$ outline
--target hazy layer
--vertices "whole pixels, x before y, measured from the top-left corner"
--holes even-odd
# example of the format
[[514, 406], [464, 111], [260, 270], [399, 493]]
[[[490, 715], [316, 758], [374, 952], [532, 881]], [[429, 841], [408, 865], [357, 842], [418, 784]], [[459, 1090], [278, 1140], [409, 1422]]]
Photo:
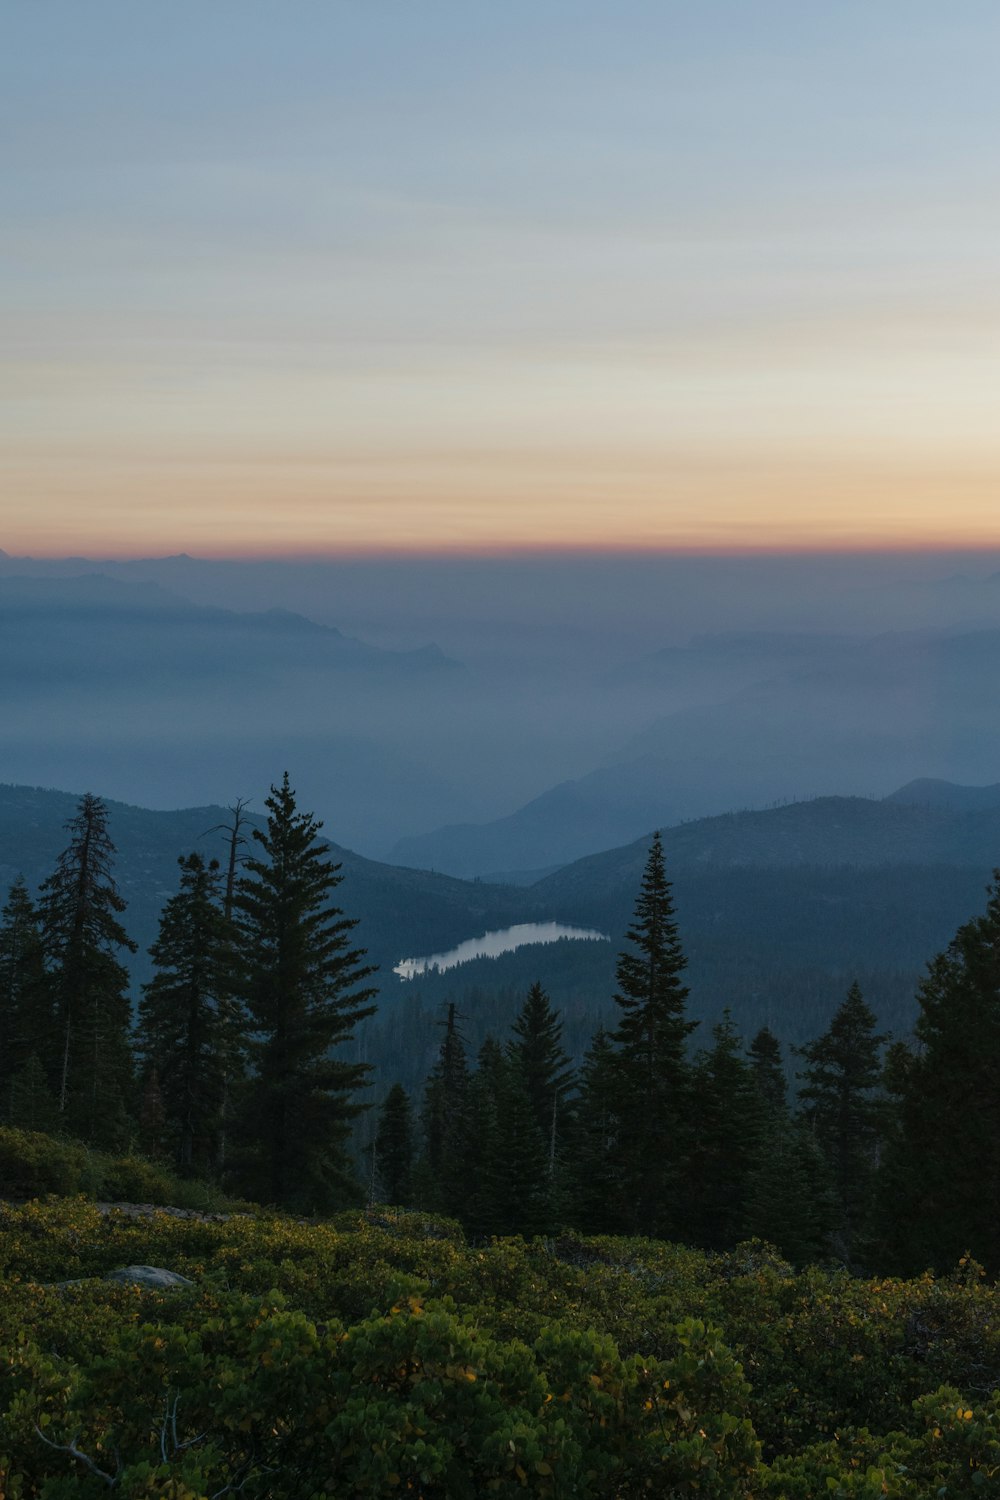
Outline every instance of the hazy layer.
[[337, 841], [367, 854], [465, 875], [523, 875], [692, 817], [814, 794], [886, 794], [913, 778], [932, 776], [970, 784], [1000, 781], [1000, 556], [666, 557], [365, 560], [327, 564], [207, 562], [184, 558], [114, 564], [0, 559], [0, 780], [92, 791], [157, 808], [223, 803], [248, 795], [259, 808], [269, 783], [288, 767], [304, 805], [316, 809]]

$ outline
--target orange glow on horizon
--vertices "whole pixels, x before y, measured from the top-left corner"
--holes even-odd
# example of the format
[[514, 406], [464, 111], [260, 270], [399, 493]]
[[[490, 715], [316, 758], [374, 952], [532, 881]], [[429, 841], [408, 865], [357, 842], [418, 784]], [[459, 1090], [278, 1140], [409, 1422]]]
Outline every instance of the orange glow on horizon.
[[585, 455], [564, 466], [536, 462], [474, 463], [415, 465], [410, 486], [388, 464], [343, 475], [335, 463], [295, 466], [189, 462], [80, 466], [64, 455], [7, 473], [6, 494], [23, 496], [7, 506], [0, 547], [13, 556], [123, 559], [184, 553], [204, 558], [313, 560], [358, 557], [589, 555], [650, 553], [685, 555], [985, 551], [1000, 548], [1000, 485], [990, 465], [943, 469], [748, 459], [745, 464], [686, 461], [617, 472], [609, 454], [587, 468]]

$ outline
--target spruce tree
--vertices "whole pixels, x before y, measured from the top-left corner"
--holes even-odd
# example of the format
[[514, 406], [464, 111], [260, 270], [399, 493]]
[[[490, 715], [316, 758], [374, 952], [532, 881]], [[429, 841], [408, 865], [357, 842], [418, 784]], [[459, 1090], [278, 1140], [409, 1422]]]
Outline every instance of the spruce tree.
[[144, 1155], [158, 1161], [166, 1155], [165, 1141], [166, 1137], [166, 1112], [158, 1073], [154, 1066], [148, 1073], [144, 1082], [139, 1113], [139, 1142]]
[[756, 1081], [729, 1012], [713, 1030], [713, 1046], [698, 1057], [692, 1077], [697, 1124], [687, 1165], [683, 1223], [677, 1226], [684, 1239], [714, 1250], [733, 1247], [745, 1232], [747, 1184], [755, 1161], [755, 1150], [760, 1128], [761, 1105]]
[[375, 989], [365, 983], [373, 971], [350, 941], [357, 922], [345, 917], [331, 899], [342, 878], [317, 836], [322, 825], [310, 814], [298, 810], [287, 772], [280, 786], [270, 788], [266, 830], [253, 830], [260, 854], [247, 859], [235, 899], [241, 967], [239, 989], [248, 1013], [254, 1070], [247, 1086], [241, 1134], [243, 1184], [249, 1193], [289, 1208], [316, 1212], [358, 1197], [346, 1150], [351, 1122], [364, 1107], [356, 1096], [367, 1080], [368, 1065], [347, 1061], [338, 1050], [351, 1039], [355, 1025], [374, 1012]]
[[766, 1025], [758, 1031], [752, 1040], [749, 1050], [749, 1059], [756, 1088], [763, 1107], [780, 1115], [787, 1109], [787, 1081], [782, 1058], [781, 1044]]
[[627, 1221], [624, 1199], [621, 1163], [619, 1111], [620, 1095], [616, 1054], [608, 1033], [600, 1026], [593, 1036], [580, 1070], [578, 1095], [573, 1112], [568, 1172], [569, 1216], [574, 1226], [587, 1234], [622, 1233]]
[[797, 1266], [824, 1259], [830, 1251], [831, 1237], [839, 1217], [828, 1166], [808, 1124], [788, 1118], [771, 1117], [755, 1142], [754, 1161], [745, 1181], [745, 1235], [768, 1241]]
[[573, 1087], [574, 1073], [561, 1042], [562, 1024], [541, 984], [536, 982], [531, 985], [522, 1008], [512, 1026], [514, 1038], [508, 1045], [508, 1054], [518, 1064], [537, 1128], [548, 1146], [548, 1176], [555, 1177], [562, 1139], [566, 1132], [566, 1113], [568, 1099]]
[[799, 1096], [803, 1113], [829, 1166], [838, 1208], [840, 1248], [847, 1259], [868, 1214], [880, 1132], [880, 1122], [884, 1107], [881, 1094], [881, 1050], [887, 1037], [876, 1032], [876, 1020], [855, 981], [824, 1035], [799, 1050], [807, 1065], [799, 1076], [804, 1081]]
[[454, 1003], [449, 1002], [439, 1056], [425, 1083], [421, 1114], [423, 1149], [418, 1172], [418, 1205], [455, 1216], [460, 1214], [468, 1192], [467, 1170], [469, 1158], [469, 1074], [463, 1038], [458, 1023], [459, 1017]]
[[89, 793], [82, 797], [76, 814], [67, 825], [71, 840], [57, 861], [56, 869], [41, 886], [41, 911], [43, 939], [52, 980], [56, 1050], [53, 1078], [62, 1125], [95, 1145], [120, 1147], [124, 1111], [131, 1095], [130, 1008], [127, 971], [117, 956], [122, 950], [134, 952], [136, 948], [118, 919], [126, 907], [111, 873], [116, 850], [107, 829], [107, 809], [101, 799]]
[[632, 923], [626, 936], [632, 947], [618, 955], [616, 1002], [622, 1014], [614, 1035], [619, 1086], [619, 1157], [629, 1228], [638, 1233], [665, 1235], [676, 1234], [683, 1218], [682, 1179], [692, 1135], [690, 1069], [685, 1056], [685, 1042], [696, 1024], [685, 1019], [686, 988], [681, 978], [686, 962], [679, 940], [660, 834], [653, 836]]
[[829, 1170], [810, 1127], [790, 1117], [787, 1099], [787, 1084], [780, 1041], [765, 1026], [754, 1036], [749, 1049], [749, 1061], [756, 1098], [756, 1122], [751, 1141], [751, 1160], [744, 1186], [744, 1234], [768, 1241], [797, 1266], [821, 1259], [829, 1252], [831, 1234], [838, 1221]]
[[[232, 1043], [225, 1060], [217, 1142], [216, 1169], [220, 1175], [226, 1170], [228, 1137], [236, 1090], [243, 1072], [244, 1056], [240, 1039], [244, 1018], [242, 1008], [236, 997], [231, 994], [220, 998], [220, 1009], [225, 1013], [225, 1029]], [[242, 851], [247, 847], [247, 840], [242, 831], [249, 821], [248, 813], [249, 799], [238, 798], [228, 809], [232, 819], [229, 823], [217, 825], [210, 832], [224, 832], [227, 852], [223, 890], [223, 916], [232, 931], [238, 873], [245, 857]]]
[[476, 1239], [504, 1233], [506, 1228], [506, 1169], [501, 1138], [504, 1059], [503, 1050], [492, 1036], [487, 1036], [480, 1049], [475, 1070], [469, 1080], [465, 1124], [465, 1166], [462, 1174], [464, 1186], [461, 1197], [450, 1210], [460, 1218], [468, 1236]]
[[0, 915], [0, 1119], [10, 1114], [10, 1085], [33, 1056], [39, 1063], [51, 1050], [52, 1017], [49, 986], [45, 968], [43, 944], [37, 916], [22, 877], [11, 886], [7, 903]]
[[55, 1098], [49, 1086], [44, 1069], [36, 1053], [32, 1053], [10, 1080], [7, 1091], [8, 1097], [7, 1122], [15, 1128], [34, 1132], [53, 1133], [58, 1130], [59, 1114]]
[[548, 1157], [546, 1140], [538, 1126], [519, 1059], [504, 1052], [493, 1038], [485, 1039], [470, 1087], [469, 1128], [470, 1157], [467, 1196], [459, 1215], [470, 1234], [478, 1238], [486, 1235], [535, 1234], [548, 1227]]
[[198, 852], [180, 858], [180, 888], [162, 910], [158, 938], [149, 951], [156, 974], [144, 987], [139, 1007], [139, 1048], [148, 1072], [156, 1075], [162, 1103], [165, 1132], [176, 1165], [182, 1173], [209, 1174], [217, 1158], [219, 1129], [227, 1080], [237, 1049], [235, 1020], [230, 1003], [234, 977], [231, 931], [220, 904], [220, 874], [216, 860], [207, 865]]
[[398, 1082], [389, 1091], [382, 1105], [375, 1142], [377, 1176], [384, 1200], [393, 1206], [408, 1207], [411, 1201], [413, 1166], [413, 1121], [409, 1096]]
[[887, 1059], [888, 1084], [898, 1100], [898, 1122], [890, 1134], [878, 1185], [885, 1256], [900, 1270], [912, 1272], [932, 1266], [944, 1272], [968, 1251], [995, 1275], [1000, 1269], [1000, 872], [988, 888], [986, 911], [963, 925], [945, 951], [932, 961], [918, 991], [919, 1013], [915, 1028], [916, 1049], [910, 1056], [894, 1048]]

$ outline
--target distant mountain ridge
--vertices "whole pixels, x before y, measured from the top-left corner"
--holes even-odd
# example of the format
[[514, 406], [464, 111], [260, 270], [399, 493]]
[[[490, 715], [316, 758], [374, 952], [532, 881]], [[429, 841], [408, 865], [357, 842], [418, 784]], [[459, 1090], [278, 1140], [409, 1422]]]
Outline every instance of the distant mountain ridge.
[[[957, 867], [987, 870], [1000, 863], [1000, 799], [986, 808], [962, 809], [894, 797], [884, 799], [820, 798], [757, 811], [739, 811], [663, 829], [664, 849], [672, 877], [680, 879], [689, 872], [810, 868]], [[554, 903], [554, 909], [583, 900], [596, 908], [602, 899], [615, 900], [624, 889], [637, 890], [648, 849], [648, 835], [622, 847], [587, 856], [547, 876], [527, 889], [541, 903]]]
[[[329, 841], [332, 856], [342, 864], [344, 908], [361, 922], [360, 940], [385, 972], [402, 957], [436, 948], [447, 948], [469, 936], [471, 930], [516, 923], [523, 905], [521, 894], [509, 888], [457, 881], [451, 877], [379, 864]], [[114, 872], [128, 907], [125, 926], [141, 947], [134, 972], [142, 979], [149, 969], [144, 955], [156, 934], [161, 906], [177, 890], [177, 858], [195, 849], [222, 860], [228, 850], [220, 826], [231, 820], [227, 808], [213, 805], [160, 812], [107, 799], [110, 833], [118, 851]], [[22, 874], [33, 889], [49, 874], [66, 841], [65, 825], [75, 812], [78, 795], [46, 788], [0, 785], [0, 901], [16, 877]], [[262, 816], [250, 813], [246, 833], [265, 825]]]
[[487, 870], [541, 867], [578, 858], [610, 842], [623, 844], [651, 825], [716, 814], [735, 804], [760, 808], [790, 794], [801, 800], [850, 792], [885, 793], [934, 769], [956, 784], [994, 780], [1000, 757], [1000, 633], [995, 629], [932, 635], [922, 632], [889, 632], [870, 638], [748, 636], [734, 637], [704, 637], [645, 659], [643, 668], [677, 704], [632, 735], [590, 773], [548, 789], [508, 815], [479, 824], [452, 824], [397, 840], [390, 858], [467, 877]]
[[466, 669], [429, 644], [398, 651], [368, 644], [290, 610], [238, 611], [189, 601], [156, 583], [87, 573], [65, 577], [0, 577], [0, 695], [3, 705], [0, 777], [14, 783], [35, 779], [59, 785], [79, 779], [114, 790], [125, 802], [147, 797], [161, 807], [207, 794], [218, 799], [264, 783], [286, 764], [298, 765], [302, 782], [345, 809], [349, 840], [381, 848], [434, 809], [438, 820], [466, 804], [437, 765], [412, 752], [402, 725], [414, 706], [460, 695]]
[[[84, 621], [92, 628], [104, 626], [117, 633], [128, 620], [170, 627], [174, 632], [183, 627], [209, 631], [209, 638], [222, 631], [259, 634], [267, 641], [287, 637], [310, 638], [316, 646], [334, 650], [331, 664], [340, 666], [354, 657], [368, 665], [449, 667], [458, 668], [460, 664], [446, 657], [433, 642], [403, 652], [368, 645], [330, 625], [322, 624], [289, 609], [276, 607], [260, 611], [241, 611], [192, 602], [157, 583], [139, 583], [98, 573], [85, 573], [66, 577], [0, 576], [0, 645], [5, 631], [25, 617], [44, 631], [46, 623], [59, 632], [69, 620]], [[105, 648], [113, 646], [114, 634], [102, 637]]]
[[[685, 951], [690, 955], [693, 1013], [712, 1016], [728, 1003], [747, 1032], [765, 1020], [792, 1040], [807, 1037], [816, 1017], [826, 1017], [850, 978], [860, 974], [873, 989], [872, 1001], [896, 1027], [907, 1024], [917, 973], [979, 906], [990, 869], [1000, 861], [1000, 809], [968, 812], [892, 800], [827, 798], [755, 812], [735, 813], [664, 829], [664, 845]], [[611, 999], [615, 953], [623, 946], [648, 849], [649, 834], [629, 844], [589, 856], [526, 886], [497, 886], [378, 863], [331, 844], [344, 872], [337, 902], [360, 922], [357, 937], [380, 968], [381, 1008], [391, 1046], [392, 1016], [421, 997], [432, 1007], [457, 996], [478, 1012], [485, 994], [519, 991], [540, 977], [578, 1029]], [[223, 857], [226, 809], [215, 805], [161, 813], [110, 801], [110, 831], [119, 851], [117, 874], [127, 904], [126, 927], [141, 946], [133, 969], [137, 982], [149, 975], [146, 950], [155, 936], [160, 908], [177, 886], [177, 857], [193, 849]], [[21, 786], [0, 786], [0, 896], [19, 872], [33, 888], [48, 874], [65, 842], [64, 824], [77, 807], [75, 794]], [[440, 952], [486, 932], [542, 919], [595, 928], [611, 935], [611, 944], [558, 943], [472, 964], [407, 985], [390, 972], [399, 959]]]
[[1000, 783], [983, 786], [968, 786], [934, 778], [917, 778], [891, 794], [884, 800], [934, 808], [948, 809], [959, 812], [969, 812], [1000, 807]]

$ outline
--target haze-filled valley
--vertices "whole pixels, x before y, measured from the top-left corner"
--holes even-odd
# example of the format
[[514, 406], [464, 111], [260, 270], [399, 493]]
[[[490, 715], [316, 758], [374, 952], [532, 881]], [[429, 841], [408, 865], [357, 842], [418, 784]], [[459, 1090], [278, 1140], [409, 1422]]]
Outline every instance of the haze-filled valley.
[[225, 563], [180, 558], [126, 563], [0, 558], [0, 684], [5, 698], [0, 773], [7, 782], [96, 790], [103, 795], [161, 809], [248, 796], [258, 808], [271, 779], [287, 764], [304, 799], [324, 818], [338, 843], [371, 857], [457, 875], [521, 880], [684, 819], [822, 795], [884, 796], [919, 776], [986, 785], [1000, 776], [1000, 576], [986, 559], [938, 558], [591, 558], [372, 560], [332, 563]]
[[323, 563], [0, 559], [0, 781], [0, 884], [23, 874], [32, 890], [50, 873], [82, 790], [106, 799], [128, 929], [133, 1004], [153, 972], [149, 951], [177, 879], [177, 859], [193, 851], [224, 860], [232, 805], [247, 801], [246, 835], [261, 827], [268, 788], [288, 769], [299, 803], [321, 818], [344, 877], [339, 896], [377, 973], [378, 1011], [356, 1027], [351, 1054], [370, 1066], [375, 1099], [395, 1079], [418, 1098], [439, 1052], [442, 1019], [454, 1005], [470, 1052], [508, 1030], [531, 984], [541, 983], [562, 1017], [564, 1047], [579, 1062], [598, 1026], [615, 1024], [615, 982], [654, 828], [662, 830], [699, 1047], [727, 1013], [744, 1039], [768, 1026], [786, 1051], [818, 1035], [857, 980], [881, 1026], [899, 1037], [910, 1033], [924, 967], [980, 901], [1000, 849], [1000, 579], [992, 557], [563, 557], [368, 559]]

